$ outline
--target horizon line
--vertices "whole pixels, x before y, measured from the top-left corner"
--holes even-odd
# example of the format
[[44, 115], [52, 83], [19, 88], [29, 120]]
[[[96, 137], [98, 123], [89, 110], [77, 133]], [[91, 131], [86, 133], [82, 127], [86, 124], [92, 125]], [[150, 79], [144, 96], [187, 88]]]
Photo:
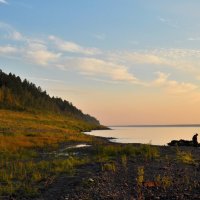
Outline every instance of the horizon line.
[[138, 124], [129, 125], [131, 124], [127, 125], [107, 125], [110, 127], [200, 127], [200, 124], [140, 124], [142, 125]]

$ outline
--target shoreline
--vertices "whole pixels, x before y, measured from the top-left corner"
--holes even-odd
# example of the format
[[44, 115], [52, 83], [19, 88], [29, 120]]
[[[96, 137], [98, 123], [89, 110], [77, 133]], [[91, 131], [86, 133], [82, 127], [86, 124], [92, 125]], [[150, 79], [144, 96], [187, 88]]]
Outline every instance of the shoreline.
[[[81, 154], [87, 154], [87, 156], [91, 157], [93, 161], [83, 165], [77, 168], [75, 175], [69, 177], [64, 175], [59, 178], [53, 183], [49, 187], [41, 196], [40, 200], [45, 199], [54, 200], [56, 195], [57, 199], [83, 200], [92, 199], [97, 200], [112, 199], [116, 200], [121, 199], [172, 199], [194, 199], [200, 197], [200, 182], [198, 178], [200, 174], [199, 170], [200, 166], [198, 163], [199, 159], [200, 149], [193, 147], [180, 147], [162, 146], [139, 144], [122, 144], [110, 142], [107, 138], [103, 137], [93, 136], [95, 140], [91, 146], [75, 149]], [[102, 153], [100, 159], [101, 160], [93, 160], [95, 150], [101, 151], [100, 148], [104, 148], [103, 152], [109, 155], [108, 157]], [[185, 157], [192, 154], [191, 160]], [[190, 179], [186, 182], [187, 177]]]
[[[2, 111], [2, 115], [7, 117], [9, 123], [7, 129], [2, 129], [3, 133], [2, 137], [5, 141], [8, 137], [10, 142], [20, 142], [21, 133], [26, 141], [37, 142], [32, 146], [21, 146], [28, 143], [17, 143], [22, 150], [16, 150], [10, 154], [9, 150], [2, 152], [2, 159], [0, 172], [6, 179], [2, 182], [1, 189], [7, 184], [11, 184], [15, 187], [12, 191], [10, 186], [1, 193], [0, 198], [6, 200], [11, 199], [15, 200], [22, 199], [27, 200], [31, 199], [40, 200], [85, 200], [92, 199], [97, 200], [112, 199], [116, 200], [121, 199], [153, 199], [157, 198], [164, 199], [194, 199], [200, 190], [200, 182], [198, 178], [200, 175], [200, 158], [199, 160], [200, 149], [192, 147], [174, 147], [158, 145], [135, 143], [118, 143], [110, 141], [111, 138], [89, 135], [79, 132], [87, 129], [91, 130], [90, 126], [88, 127], [74, 125], [74, 129], [67, 129], [68, 127], [63, 125], [66, 119], [62, 118], [58, 118], [55, 122], [55, 117], [51, 116], [44, 118], [52, 121], [52, 126], [49, 130], [45, 122], [31, 114], [16, 112], [10, 112]], [[16, 130], [17, 125], [13, 120], [13, 114], [19, 120], [23, 122], [23, 129]], [[41, 141], [47, 142], [49, 138], [49, 143], [41, 143], [41, 146], [35, 146]], [[10, 144], [9, 148], [16, 146]], [[31, 119], [27, 123], [26, 118]], [[20, 187], [15, 186], [16, 182]], [[34, 124], [38, 124], [37, 128]], [[58, 140], [54, 140], [56, 136]], [[5, 165], [5, 157], [7, 161]]]
[[133, 143], [149, 144], [157, 146], [167, 146], [169, 145], [174, 146], [175, 144], [179, 146], [193, 146], [192, 141], [193, 134], [197, 131], [196, 128], [187, 127], [189, 128], [181, 127], [176, 127], [172, 129], [168, 127], [159, 127], [159, 129], [155, 129], [151, 127], [150, 128], [150, 129], [145, 129], [149, 127], [139, 127], [141, 128], [135, 127], [120, 127], [116, 128], [110, 127], [113, 128], [111, 132], [102, 130], [96, 131], [90, 131], [88, 134], [87, 132], [84, 134], [89, 135], [103, 137], [107, 138], [110, 142], [122, 144], [135, 144]]

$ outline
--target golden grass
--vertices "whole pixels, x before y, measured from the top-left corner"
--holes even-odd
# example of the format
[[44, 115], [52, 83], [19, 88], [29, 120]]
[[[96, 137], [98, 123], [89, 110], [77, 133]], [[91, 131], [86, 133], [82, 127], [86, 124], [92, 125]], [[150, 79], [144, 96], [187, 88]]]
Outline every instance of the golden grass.
[[54, 145], [61, 142], [69, 141], [88, 142], [92, 142], [92, 137], [80, 133], [80, 130], [89, 130], [93, 127], [81, 121], [73, 119], [68, 118], [61, 115], [46, 114], [40, 113], [34, 114], [26, 112], [21, 112], [5, 110], [0, 110], [0, 151], [17, 151], [18, 149], [25, 148], [42, 147], [50, 145]]
[[0, 199], [2, 195], [21, 194], [29, 197], [37, 195], [38, 191], [38, 183], [43, 182], [44, 185], [61, 173], [72, 173], [75, 166], [88, 162], [87, 158], [81, 159], [70, 157], [63, 159], [52, 158], [48, 160], [37, 160], [38, 156], [38, 150], [42, 149], [46, 151], [50, 148], [56, 148], [60, 142], [92, 142], [94, 137], [81, 133], [81, 130], [90, 130], [94, 128], [94, 125], [91, 125], [79, 120], [63, 116], [64, 115], [58, 115], [43, 113], [35, 113], [4, 110], [0, 110]]
[[68, 174], [72, 174], [74, 172], [74, 168], [79, 165], [86, 163], [89, 160], [85, 159], [79, 159], [72, 157], [65, 159], [56, 159], [45, 161], [33, 162], [35, 161], [29, 161], [25, 162], [21, 161], [5, 161], [0, 164], [0, 196], [6, 194], [21, 193], [18, 199], [22, 197], [26, 197], [36, 196], [39, 191], [39, 186], [45, 187], [58, 175], [62, 173]]
[[195, 164], [196, 162], [191, 152], [182, 151], [178, 151], [177, 154], [177, 160], [183, 163], [188, 164]]

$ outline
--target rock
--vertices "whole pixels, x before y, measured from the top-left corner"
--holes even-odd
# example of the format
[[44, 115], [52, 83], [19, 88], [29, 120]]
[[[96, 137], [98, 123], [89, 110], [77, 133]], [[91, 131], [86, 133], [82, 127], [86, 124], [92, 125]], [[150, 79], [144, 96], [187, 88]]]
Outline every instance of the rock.
[[94, 182], [94, 179], [90, 178], [87, 180], [90, 182]]
[[191, 141], [180, 139], [182, 140], [173, 140], [167, 144], [170, 146], [193, 146], [193, 142]]

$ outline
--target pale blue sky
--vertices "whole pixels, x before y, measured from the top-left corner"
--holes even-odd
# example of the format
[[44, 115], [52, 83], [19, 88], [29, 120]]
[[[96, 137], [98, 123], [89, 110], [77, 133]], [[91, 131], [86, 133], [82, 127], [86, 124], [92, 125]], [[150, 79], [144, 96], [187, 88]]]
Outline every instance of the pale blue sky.
[[156, 0], [149, 1], [141, 0], [50, 0], [0, 0], [0, 67], [3, 71], [14, 73], [39, 85], [51, 95], [60, 96], [70, 101], [85, 112], [96, 116], [103, 123], [107, 125], [114, 124], [177, 123], [200, 123], [200, 91], [199, 87], [200, 79], [200, 0], [170, 0], [166, 1]]

